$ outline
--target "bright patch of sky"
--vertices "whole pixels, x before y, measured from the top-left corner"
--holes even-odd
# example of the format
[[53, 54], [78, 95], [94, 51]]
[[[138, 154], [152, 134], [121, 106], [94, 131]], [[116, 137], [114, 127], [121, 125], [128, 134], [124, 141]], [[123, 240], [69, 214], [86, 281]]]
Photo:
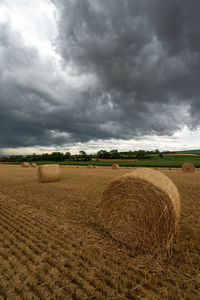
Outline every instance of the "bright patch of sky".
[[8, 22], [12, 25], [13, 30], [19, 32], [23, 39], [26, 46], [33, 47], [38, 50], [41, 60], [50, 60], [54, 67], [58, 77], [65, 79], [66, 83], [72, 87], [82, 89], [82, 87], [88, 86], [88, 87], [96, 82], [96, 78], [94, 76], [83, 74], [81, 76], [77, 76], [73, 71], [70, 66], [66, 66], [65, 69], [62, 68], [60, 62], [61, 58], [59, 54], [55, 50], [54, 42], [58, 33], [57, 28], [57, 11], [55, 6], [50, 1], [46, 0], [22, 0], [8, 1], [3, 1], [0, 5], [0, 23]]
[[0, 5], [0, 22], [4, 22], [6, 21], [10, 22], [14, 30], [19, 32], [23, 38], [25, 43], [29, 46], [33, 46], [38, 49], [41, 55], [45, 55], [54, 56], [56, 55], [52, 43], [55, 38], [57, 34], [56, 15], [56, 10], [53, 4], [47, 1], [41, 0], [27, 1], [29, 0], [20, 0], [16, 1], [3, 1]]
[[57, 146], [45, 147], [38, 146], [34, 147], [20, 147], [15, 149], [11, 148], [3, 149], [0, 152], [1, 155], [17, 155], [24, 154], [26, 155], [36, 153], [36, 154], [49, 153], [56, 151], [63, 152], [69, 152], [72, 154], [78, 154], [80, 150], [86, 151], [88, 154], [97, 152], [102, 149], [109, 151], [114, 149], [118, 149], [118, 151], [131, 151], [143, 149], [146, 150], [153, 150], [158, 149], [161, 151], [168, 151], [194, 150], [200, 149], [199, 143], [200, 137], [200, 128], [194, 131], [190, 131], [186, 126], [182, 130], [178, 131], [173, 135], [171, 137], [167, 136], [146, 136], [141, 139], [133, 140], [135, 139], [127, 140], [118, 140], [114, 139], [108, 140], [95, 140], [85, 143], [75, 143], [68, 145], [64, 145], [60, 147]]

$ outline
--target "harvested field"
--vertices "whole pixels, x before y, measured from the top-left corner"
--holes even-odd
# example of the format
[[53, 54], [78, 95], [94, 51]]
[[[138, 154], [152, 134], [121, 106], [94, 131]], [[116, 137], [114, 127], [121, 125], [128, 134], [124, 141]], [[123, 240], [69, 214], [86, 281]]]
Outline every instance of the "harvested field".
[[2, 165], [0, 175], [0, 299], [114, 299], [199, 299], [200, 289], [200, 208], [199, 202], [200, 188], [200, 172], [190, 173], [184, 173], [180, 170], [162, 170], [176, 185], [181, 195], [182, 204], [179, 233], [172, 244], [171, 252], [160, 260], [155, 259], [147, 255], [138, 257], [134, 251], [120, 244], [114, 240], [99, 226], [100, 222], [99, 218], [101, 195], [107, 184], [114, 178], [126, 173], [127, 169], [120, 168], [115, 172], [110, 168], [101, 168], [96, 169], [61, 167], [61, 182], [40, 184], [37, 179], [37, 168], [22, 168], [18, 166], [10, 166]]

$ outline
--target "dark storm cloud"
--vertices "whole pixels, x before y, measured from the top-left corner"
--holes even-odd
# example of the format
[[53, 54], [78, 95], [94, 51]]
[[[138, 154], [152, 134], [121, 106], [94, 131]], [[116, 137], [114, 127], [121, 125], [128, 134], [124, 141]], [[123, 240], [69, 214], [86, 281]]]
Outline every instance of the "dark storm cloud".
[[[133, 128], [138, 123], [138, 129], [143, 131], [143, 121], [149, 124], [148, 115], [149, 110], [148, 104], [158, 104], [160, 113], [160, 105], [167, 104], [183, 105], [190, 108], [190, 113], [194, 114], [197, 107], [199, 113], [199, 61], [199, 27], [200, 23], [198, 13], [200, 6], [199, 1], [186, 1], [174, 0], [166, 1], [128, 0], [118, 1], [112, 0], [76, 1], [54, 1], [60, 9], [61, 18], [59, 23], [60, 33], [58, 41], [58, 49], [62, 55], [66, 64], [71, 63], [78, 72], [95, 73], [98, 77], [104, 90], [110, 93], [112, 100], [131, 123]], [[154, 125], [154, 129], [159, 133], [173, 129], [177, 130], [178, 124], [176, 122], [181, 120], [174, 119], [168, 115], [170, 121], [162, 127]], [[135, 123], [131, 118], [135, 110], [139, 113], [144, 113], [145, 118], [140, 117]], [[148, 126], [144, 126], [144, 129], [148, 130]], [[155, 118], [156, 113], [150, 117]], [[160, 122], [164, 116], [160, 116]]]
[[59, 73], [57, 73], [51, 63], [47, 61], [43, 62], [40, 57], [38, 52], [33, 48], [27, 47], [19, 34], [12, 29], [8, 22], [0, 25], [0, 38], [1, 48], [0, 57], [1, 61], [0, 78], [0, 137], [0, 147], [17, 147], [38, 145], [45, 146], [56, 144], [57, 145], [79, 141], [83, 142], [97, 137], [102, 138], [109, 138], [113, 136], [118, 136], [116, 132], [111, 133], [103, 128], [101, 128], [101, 124], [109, 120], [113, 110], [108, 106], [107, 99], [108, 96], [90, 89], [82, 90], [72, 88], [68, 86]]
[[[169, 82], [182, 74], [187, 75], [186, 71], [198, 71], [198, 66], [196, 65], [199, 52], [199, 19], [198, 12], [200, 5], [198, 1], [180, 1], [173, 0], [169, 1], [125, 0], [116, 2], [115, 0], [90, 1], [86, 0], [81, 1], [76, 0], [72, 1], [63, 1], [63, 5], [59, 6], [61, 11], [59, 49], [67, 63], [72, 62], [77, 69], [81, 72], [97, 72], [105, 86], [129, 90], [140, 90], [143, 85], [141, 81], [142, 77], [148, 87], [155, 82], [152, 77], [152, 72], [158, 80], [160, 75], [166, 75], [159, 82], [160, 86], [165, 79]], [[194, 57], [189, 56], [197, 54]]]
[[27, 47], [21, 36], [11, 28], [9, 23], [0, 24], [0, 148], [39, 145], [43, 146], [64, 144], [78, 141], [83, 142], [93, 139], [100, 139], [119, 138], [128, 139], [148, 134], [171, 134], [184, 125], [192, 126], [199, 126], [200, 103], [199, 98], [200, 92], [199, 77], [200, 73], [199, 44], [198, 32], [200, 23], [198, 13], [200, 6], [199, 1], [173, 0], [166, 1], [154, 0], [108, 0], [64, 0], [54, 2], [59, 12], [58, 28], [59, 32], [57, 39], [54, 43], [57, 51], [62, 57], [63, 72], [66, 68], [79, 78], [90, 76], [94, 79], [94, 83], [75, 88], [65, 81], [55, 65], [50, 61], [42, 59], [36, 49]]
[[[57, 99], [59, 86], [50, 62], [43, 62], [40, 58], [38, 53], [35, 49], [26, 46], [21, 36], [11, 28], [10, 23], [5, 23], [0, 25], [0, 88], [0, 147], [16, 147], [21, 146], [44, 145], [58, 144], [63, 143], [63, 139], [62, 135], [55, 134], [58, 126], [53, 119], [57, 116], [52, 113], [58, 110], [59, 103]], [[57, 130], [62, 131], [62, 127]]]

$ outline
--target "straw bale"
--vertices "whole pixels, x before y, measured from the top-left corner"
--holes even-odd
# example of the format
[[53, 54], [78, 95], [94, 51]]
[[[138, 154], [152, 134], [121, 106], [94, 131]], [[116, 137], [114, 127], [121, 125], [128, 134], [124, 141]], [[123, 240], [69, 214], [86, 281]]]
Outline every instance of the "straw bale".
[[176, 231], [180, 214], [180, 198], [179, 193], [176, 187], [168, 177], [162, 173], [148, 168], [139, 168], [111, 181], [104, 191], [101, 203], [101, 216], [102, 224], [113, 238], [125, 244], [142, 252], [147, 251], [153, 252], [169, 248], [171, 242]]
[[37, 167], [37, 164], [35, 163], [31, 163], [31, 167]]
[[195, 171], [195, 166], [191, 163], [184, 163], [182, 166], [182, 172], [194, 173]]
[[27, 162], [22, 162], [21, 166], [24, 167], [30, 167], [30, 164]]
[[60, 181], [60, 166], [56, 164], [55, 165], [51, 164], [53, 165], [40, 165], [38, 169], [38, 176], [39, 182], [43, 183], [52, 182]]
[[118, 169], [119, 167], [119, 165], [117, 164], [113, 164], [112, 167], [112, 169]]
[[93, 165], [89, 164], [88, 167], [89, 168], [93, 168]]

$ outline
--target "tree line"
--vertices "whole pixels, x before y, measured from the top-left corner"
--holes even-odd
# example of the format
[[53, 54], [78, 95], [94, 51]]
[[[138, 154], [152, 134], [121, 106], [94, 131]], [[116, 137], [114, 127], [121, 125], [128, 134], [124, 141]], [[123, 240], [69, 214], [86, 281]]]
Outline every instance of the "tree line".
[[107, 150], [101, 150], [94, 154], [88, 154], [84, 151], [79, 151], [79, 154], [72, 155], [70, 152], [62, 153], [64, 152], [56, 152], [39, 154], [25, 155], [12, 155], [8, 156], [0, 157], [0, 161], [5, 162], [21, 162], [26, 161], [30, 162], [37, 161], [64, 161], [68, 160], [73, 161], [89, 161], [93, 159], [96, 159], [97, 161], [101, 159], [144, 159], [149, 158], [151, 154], [156, 154], [161, 158], [163, 157], [163, 153], [167, 154], [171, 152], [167, 151], [166, 151], [162, 153], [157, 149], [153, 151], [138, 150], [138, 151], [119, 152], [118, 150], [105, 151]]

